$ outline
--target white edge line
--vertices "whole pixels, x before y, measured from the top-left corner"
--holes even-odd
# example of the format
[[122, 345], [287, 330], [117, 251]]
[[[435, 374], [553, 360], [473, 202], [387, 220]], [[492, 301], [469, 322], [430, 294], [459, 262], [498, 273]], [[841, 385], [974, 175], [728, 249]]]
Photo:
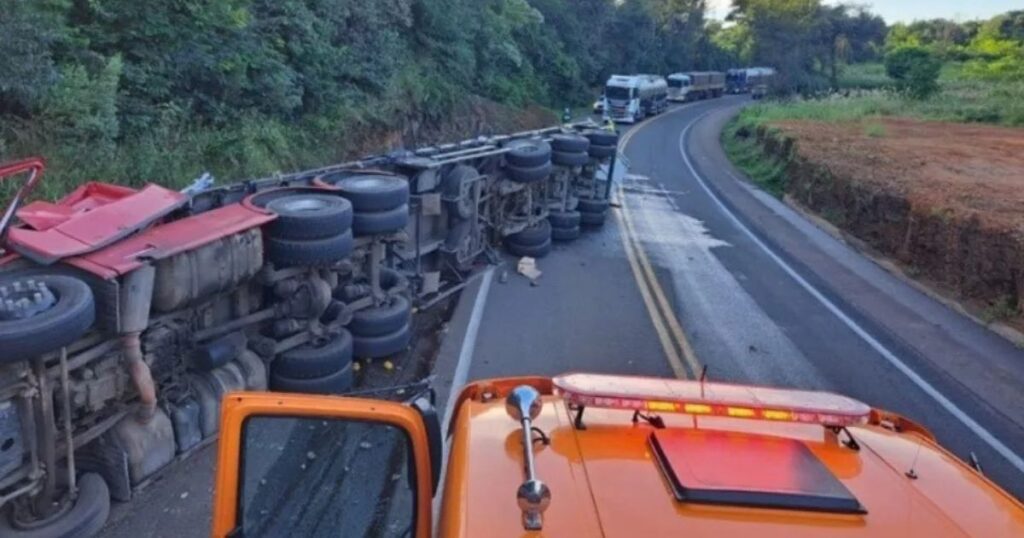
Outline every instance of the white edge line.
[[679, 138], [679, 151], [690, 172], [707, 194], [730, 220], [792, 278], [855, 333], [887, 360], [890, 364], [907, 376], [918, 387], [1004, 458], [1020, 472], [1024, 474], [1024, 460], [917, 373], [800, 275], [754, 234], [721, 200], [708, 186], [691, 162], [685, 149], [685, 142], [690, 131], [693, 126], [715, 111], [711, 110], [694, 119], [682, 132]]

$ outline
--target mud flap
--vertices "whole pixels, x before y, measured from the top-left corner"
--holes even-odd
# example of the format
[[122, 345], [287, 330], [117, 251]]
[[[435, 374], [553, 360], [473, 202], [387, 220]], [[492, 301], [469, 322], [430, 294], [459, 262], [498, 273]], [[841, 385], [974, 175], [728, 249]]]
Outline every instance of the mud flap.
[[128, 457], [115, 436], [110, 431], [103, 435], [80, 450], [76, 452], [75, 458], [76, 468], [82, 473], [94, 472], [100, 475], [108, 486], [111, 498], [119, 502], [127, 502], [131, 500], [132, 490], [128, 467]]

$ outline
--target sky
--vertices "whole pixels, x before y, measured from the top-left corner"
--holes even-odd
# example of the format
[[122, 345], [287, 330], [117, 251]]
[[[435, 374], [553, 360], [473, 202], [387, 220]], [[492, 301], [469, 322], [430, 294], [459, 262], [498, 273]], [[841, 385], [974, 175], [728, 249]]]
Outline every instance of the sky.
[[[956, 20], [986, 19], [1005, 12], [1022, 8], [1022, 0], [858, 0], [846, 3], [866, 5], [871, 12], [881, 15], [887, 23], [906, 22], [922, 19], [944, 18]], [[732, 0], [709, 0], [708, 4], [714, 17], [722, 19], [728, 12]], [[828, 3], [839, 3], [835, 1], [828, 0]]]

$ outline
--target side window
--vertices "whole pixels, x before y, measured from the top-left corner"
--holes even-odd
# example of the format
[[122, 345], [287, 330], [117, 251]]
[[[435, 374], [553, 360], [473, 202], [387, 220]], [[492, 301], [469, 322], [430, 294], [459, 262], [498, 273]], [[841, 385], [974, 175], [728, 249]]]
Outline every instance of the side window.
[[411, 440], [402, 428], [380, 422], [368, 422], [350, 418], [322, 417], [250, 416], [243, 423], [239, 467], [239, 487], [237, 519], [241, 536], [249, 538], [289, 536], [326, 537], [413, 537], [416, 531], [417, 493], [416, 474]]

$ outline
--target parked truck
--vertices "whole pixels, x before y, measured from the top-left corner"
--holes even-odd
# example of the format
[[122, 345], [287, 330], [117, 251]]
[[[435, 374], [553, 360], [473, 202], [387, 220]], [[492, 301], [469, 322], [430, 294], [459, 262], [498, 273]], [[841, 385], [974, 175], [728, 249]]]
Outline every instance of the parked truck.
[[726, 92], [732, 94], [737, 94], [750, 93], [760, 86], [769, 86], [776, 73], [773, 68], [765, 67], [752, 67], [750, 68], [741, 68], [728, 70], [726, 78]]
[[111, 500], [126, 501], [160, 469], [213, 441], [218, 434], [221, 397], [232, 390], [260, 390], [324, 394], [347, 393], [355, 382], [353, 358], [391, 357], [410, 346], [412, 315], [457, 291], [502, 248], [514, 255], [543, 257], [555, 241], [578, 238], [582, 226], [600, 226], [606, 218], [608, 186], [602, 171], [616, 152], [617, 134], [578, 125], [481, 138], [370, 157], [323, 168], [218, 186], [199, 185], [183, 193], [152, 184], [137, 189], [108, 183], [86, 183], [56, 202], [26, 200], [43, 175], [44, 161], [34, 158], [0, 167], [0, 178], [25, 178], [0, 219], [0, 536], [91, 536], [104, 524]]
[[686, 102], [719, 97], [723, 94], [725, 86], [725, 74], [720, 72], [688, 72], [684, 73], [675, 73], [667, 76], [670, 89], [670, 97], [673, 101]]
[[635, 123], [647, 117], [656, 115], [665, 111], [668, 106], [668, 85], [663, 77], [652, 75], [612, 75], [607, 81], [605, 89], [605, 97], [604, 118], [617, 122]]

